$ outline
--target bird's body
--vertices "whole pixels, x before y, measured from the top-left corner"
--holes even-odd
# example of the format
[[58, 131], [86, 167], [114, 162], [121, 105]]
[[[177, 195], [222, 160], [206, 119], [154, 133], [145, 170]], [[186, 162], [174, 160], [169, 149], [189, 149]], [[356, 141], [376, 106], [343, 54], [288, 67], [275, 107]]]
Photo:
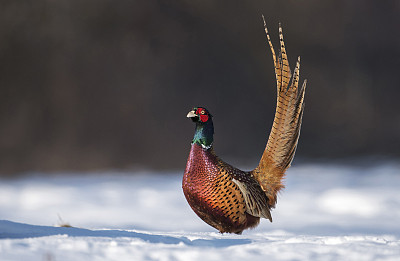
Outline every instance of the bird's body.
[[188, 162], [183, 180], [184, 193], [189, 204], [197, 215], [210, 225], [216, 228], [221, 232], [228, 232], [239, 233], [247, 228], [257, 226], [260, 218], [251, 215], [246, 212], [246, 206], [244, 197], [239, 187], [234, 181], [246, 182], [253, 185], [254, 187], [267, 202], [267, 199], [261, 188], [250, 174], [233, 167], [219, 159], [212, 149], [205, 150], [201, 145], [194, 143], [191, 147]]
[[297, 145], [304, 106], [305, 82], [300, 90], [298, 90], [299, 68], [299, 61], [298, 59], [293, 77], [288, 64], [281, 27], [279, 28], [281, 48], [280, 55], [277, 59], [265, 25], [267, 36], [273, 56], [278, 88], [277, 105], [274, 122], [267, 145], [259, 164], [254, 170], [247, 172], [238, 169], [222, 161], [215, 153], [213, 147], [213, 140], [214, 128], [211, 114], [205, 108], [199, 107], [194, 108], [187, 116], [193, 120], [196, 124], [195, 134], [192, 143], [182, 184], [184, 194], [190, 206], [201, 219], [221, 232], [236, 233], [240, 234], [243, 230], [257, 226], [261, 217], [272, 221], [270, 209], [275, 207], [277, 194], [279, 190], [283, 188], [282, 179], [286, 170], [290, 166]]

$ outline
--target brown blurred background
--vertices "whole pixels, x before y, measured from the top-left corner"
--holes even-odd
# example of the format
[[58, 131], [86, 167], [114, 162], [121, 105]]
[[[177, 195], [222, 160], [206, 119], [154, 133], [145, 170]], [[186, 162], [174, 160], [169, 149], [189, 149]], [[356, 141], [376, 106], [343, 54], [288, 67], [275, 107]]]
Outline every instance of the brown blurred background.
[[287, 50], [292, 68], [298, 55], [302, 57], [301, 80], [307, 78], [306, 107], [297, 159], [340, 159], [366, 157], [400, 157], [400, 132], [399, 83], [400, 55], [400, 1], [351, 0], [303, 1], [236, 1], [86, 0], [1, 0], [0, 5], [0, 173], [5, 176], [30, 171], [77, 171], [117, 168], [184, 169], [194, 128], [193, 124], [185, 116], [192, 106], [206, 106], [214, 116], [216, 153], [235, 165], [251, 165], [257, 162], [264, 148], [274, 115], [276, 90], [272, 59], [263, 30], [261, 14], [265, 15], [272, 39], [278, 47], [278, 21], [282, 22]]

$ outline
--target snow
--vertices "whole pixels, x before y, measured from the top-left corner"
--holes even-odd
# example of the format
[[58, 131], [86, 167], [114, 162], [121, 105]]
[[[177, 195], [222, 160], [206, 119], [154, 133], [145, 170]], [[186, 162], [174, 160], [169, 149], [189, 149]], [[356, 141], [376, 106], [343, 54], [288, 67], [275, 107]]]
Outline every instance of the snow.
[[[400, 255], [400, 168], [400, 164], [391, 161], [378, 164], [357, 165], [301, 164], [289, 169], [285, 182], [286, 188], [279, 196], [277, 208], [272, 211], [273, 223], [263, 219], [257, 228], [245, 231], [242, 235], [221, 234], [200, 220], [192, 211], [185, 200], [181, 188], [182, 172], [157, 173], [143, 172], [130, 173], [114, 171], [98, 173], [67, 173], [48, 175], [37, 173], [18, 179], [0, 179], [0, 260], [44, 260], [49, 261], [74, 260], [270, 260], [398, 260]], [[74, 227], [59, 227], [68, 224]]]

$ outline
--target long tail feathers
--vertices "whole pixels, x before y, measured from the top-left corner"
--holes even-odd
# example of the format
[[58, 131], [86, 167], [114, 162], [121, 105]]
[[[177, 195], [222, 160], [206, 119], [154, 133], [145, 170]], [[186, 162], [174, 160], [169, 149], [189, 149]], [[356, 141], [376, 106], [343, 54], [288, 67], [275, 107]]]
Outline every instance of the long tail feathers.
[[280, 52], [277, 59], [264, 19], [264, 27], [273, 58], [277, 83], [277, 101], [275, 117], [266, 147], [259, 164], [252, 172], [252, 173], [259, 183], [269, 199], [269, 207], [275, 207], [277, 192], [284, 187], [282, 181], [286, 169], [289, 168], [294, 156], [299, 138], [304, 106], [304, 100], [306, 79], [300, 89], [298, 88], [300, 67], [300, 57], [298, 57], [293, 76], [292, 75], [286, 53], [281, 25], [279, 23]]

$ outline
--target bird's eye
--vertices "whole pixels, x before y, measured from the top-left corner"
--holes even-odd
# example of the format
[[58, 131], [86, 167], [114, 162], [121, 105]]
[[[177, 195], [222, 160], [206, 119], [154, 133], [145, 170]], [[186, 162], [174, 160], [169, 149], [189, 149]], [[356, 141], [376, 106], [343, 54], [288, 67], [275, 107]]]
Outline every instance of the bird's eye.
[[200, 112], [203, 116], [205, 113], [205, 111], [203, 110]]

